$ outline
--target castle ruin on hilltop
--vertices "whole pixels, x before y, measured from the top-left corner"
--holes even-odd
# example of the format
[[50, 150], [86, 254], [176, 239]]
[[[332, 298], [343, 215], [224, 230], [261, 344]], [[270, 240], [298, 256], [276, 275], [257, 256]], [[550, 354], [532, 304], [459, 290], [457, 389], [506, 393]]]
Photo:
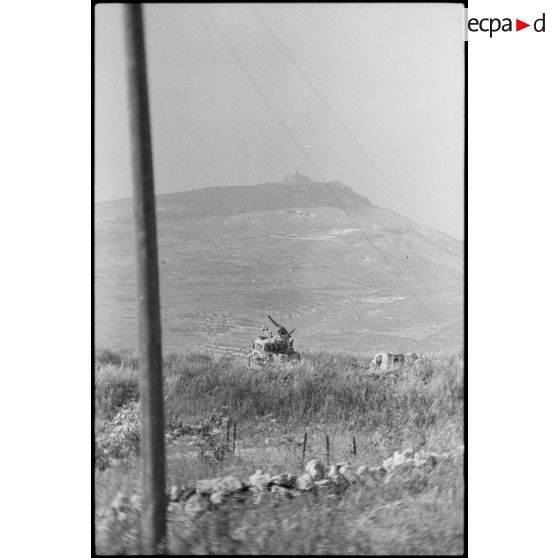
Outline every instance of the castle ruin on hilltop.
[[309, 177], [299, 172], [299, 167], [297, 166], [295, 173], [288, 173], [283, 179], [283, 183], [288, 184], [300, 184], [298, 185], [307, 184], [315, 184], [315, 181]]

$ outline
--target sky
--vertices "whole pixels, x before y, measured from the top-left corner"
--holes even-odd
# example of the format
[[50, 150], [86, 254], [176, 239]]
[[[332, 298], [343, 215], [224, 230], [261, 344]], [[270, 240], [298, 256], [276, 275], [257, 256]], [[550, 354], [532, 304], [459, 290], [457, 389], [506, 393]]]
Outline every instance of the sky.
[[[317, 181], [342, 181], [377, 205], [381, 205], [462, 240], [464, 213], [464, 94], [463, 13], [461, 4], [146, 4], [144, 10], [155, 182], [156, 194], [216, 186], [245, 185], [280, 181], [296, 168]], [[132, 197], [132, 187], [122, 4], [97, 4], [95, 8], [95, 202]]]

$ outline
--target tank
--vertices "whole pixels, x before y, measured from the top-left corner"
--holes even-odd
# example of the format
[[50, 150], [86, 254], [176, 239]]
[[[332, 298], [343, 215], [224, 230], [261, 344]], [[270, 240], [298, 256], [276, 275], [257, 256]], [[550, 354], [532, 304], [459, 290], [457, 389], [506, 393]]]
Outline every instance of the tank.
[[263, 334], [257, 337], [252, 344], [252, 349], [248, 356], [248, 367], [262, 367], [276, 363], [284, 363], [292, 361], [300, 361], [300, 355], [293, 347], [294, 341], [292, 334], [296, 329], [289, 331], [275, 321], [272, 317], [268, 315], [268, 319], [277, 327], [277, 332], [274, 334], [266, 328], [263, 329]]

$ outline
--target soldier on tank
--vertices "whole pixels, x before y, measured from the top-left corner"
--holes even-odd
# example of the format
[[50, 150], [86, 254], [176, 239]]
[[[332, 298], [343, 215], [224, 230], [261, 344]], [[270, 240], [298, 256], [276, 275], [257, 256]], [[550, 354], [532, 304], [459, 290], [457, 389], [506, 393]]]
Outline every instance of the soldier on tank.
[[290, 335], [286, 328], [285, 328], [279, 324], [268, 315], [268, 317], [273, 324], [278, 328], [277, 333], [281, 338], [285, 338], [289, 336]]

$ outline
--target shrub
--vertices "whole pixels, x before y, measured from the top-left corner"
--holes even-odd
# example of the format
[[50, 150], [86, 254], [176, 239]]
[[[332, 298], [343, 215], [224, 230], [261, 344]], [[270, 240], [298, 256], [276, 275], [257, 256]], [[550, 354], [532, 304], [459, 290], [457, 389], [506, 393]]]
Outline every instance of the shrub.
[[139, 394], [137, 376], [137, 372], [133, 369], [122, 364], [118, 365], [110, 364], [97, 364], [95, 372], [95, 409], [99, 418], [111, 418], [124, 405], [130, 401], [139, 399]]
[[118, 354], [106, 349], [96, 351], [95, 355], [95, 359], [98, 365], [103, 365], [107, 364], [116, 365], [122, 365], [122, 357]]
[[96, 467], [102, 470], [108, 466], [114, 460], [126, 458], [135, 455], [139, 452], [140, 444], [140, 435], [139, 406], [137, 402], [129, 402], [108, 422], [104, 425], [102, 429], [97, 433], [95, 443], [95, 451]]

